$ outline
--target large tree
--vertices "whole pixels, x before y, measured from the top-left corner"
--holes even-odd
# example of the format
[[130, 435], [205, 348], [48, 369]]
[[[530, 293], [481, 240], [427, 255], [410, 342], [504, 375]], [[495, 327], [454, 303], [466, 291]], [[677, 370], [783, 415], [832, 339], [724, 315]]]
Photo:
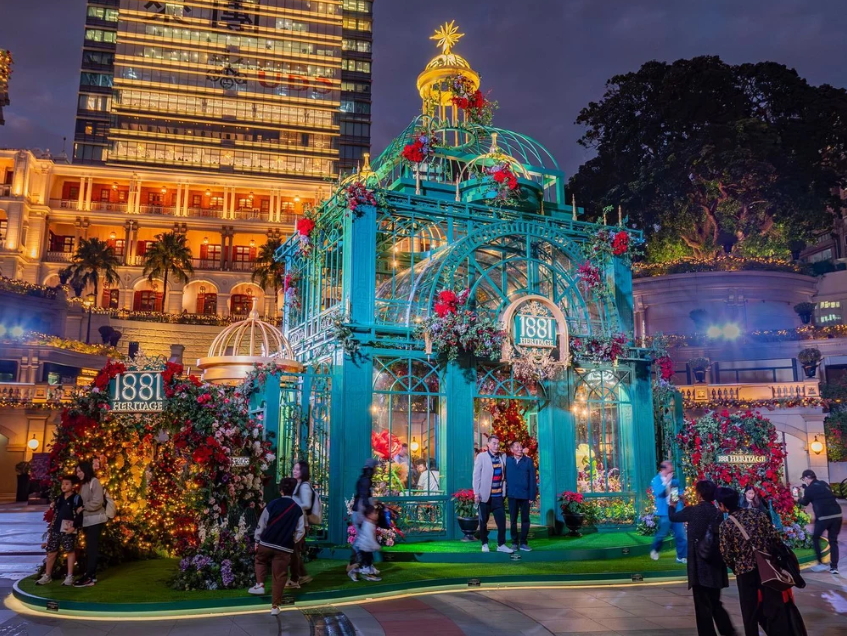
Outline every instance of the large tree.
[[82, 238], [72, 258], [70, 265], [60, 273], [60, 278], [67, 280], [79, 296], [86, 287], [92, 286], [96, 304], [100, 299], [100, 284], [102, 280], [109, 284], [117, 284], [120, 280], [117, 270], [121, 263], [114, 250], [108, 243], [95, 238], [88, 239]]
[[282, 243], [281, 239], [274, 237], [269, 237], [266, 243], [262, 245], [254, 262], [254, 269], [251, 276], [252, 281], [261, 286], [264, 290], [272, 289], [274, 294], [274, 304], [275, 310], [278, 300], [278, 295], [283, 283], [285, 272], [285, 264], [275, 259], [274, 255]]
[[168, 279], [171, 275], [180, 282], [186, 283], [194, 272], [192, 261], [192, 254], [185, 235], [180, 233], [170, 232], [156, 235], [156, 240], [145, 252], [143, 273], [151, 283], [156, 278], [163, 278], [163, 291], [162, 312], [167, 306]]
[[588, 128], [578, 143], [597, 152], [570, 181], [578, 203], [599, 212], [604, 206], [623, 206], [626, 214], [649, 234], [670, 243], [682, 243], [691, 256], [712, 257], [724, 248], [743, 253], [768, 242], [805, 238], [815, 229], [829, 228], [838, 200], [833, 188], [846, 185], [847, 163], [847, 91], [826, 85], [812, 87], [793, 70], [772, 62], [731, 66], [714, 57], [706, 56], [669, 63], [650, 61], [635, 72], [610, 78], [603, 98], [581, 110], [576, 122]]

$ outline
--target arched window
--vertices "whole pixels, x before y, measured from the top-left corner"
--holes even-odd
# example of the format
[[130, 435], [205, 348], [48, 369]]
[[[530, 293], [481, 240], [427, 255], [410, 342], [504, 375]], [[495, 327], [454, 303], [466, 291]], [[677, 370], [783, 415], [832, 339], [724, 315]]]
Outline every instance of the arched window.
[[441, 391], [437, 365], [426, 360], [376, 357], [374, 361], [372, 416], [373, 415], [372, 442], [374, 454], [384, 461], [374, 482], [374, 494], [401, 496], [430, 496], [434, 494], [443, 494], [445, 485], [444, 467], [439, 460], [443, 455], [439, 433]]
[[629, 372], [609, 369], [588, 369], [577, 373], [577, 382], [572, 408], [576, 425], [576, 462], [578, 473], [577, 488], [579, 492], [597, 494], [629, 492], [631, 480], [630, 468], [625, 463], [625, 456], [623, 452], [624, 434], [622, 423], [631, 421], [631, 405], [624, 385], [628, 378]]

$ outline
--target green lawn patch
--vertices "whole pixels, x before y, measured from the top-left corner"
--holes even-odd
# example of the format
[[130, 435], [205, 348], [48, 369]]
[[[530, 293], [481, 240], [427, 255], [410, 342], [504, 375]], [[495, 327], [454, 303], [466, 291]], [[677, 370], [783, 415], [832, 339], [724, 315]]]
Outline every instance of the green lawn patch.
[[[633, 532], [610, 532], [608, 533], [593, 533], [580, 537], [569, 537], [563, 536], [531, 539], [529, 543], [533, 551], [630, 547], [652, 543], [652, 537], [643, 536]], [[444, 540], [407, 543], [400, 543], [390, 548], [385, 548], [384, 552], [437, 553], [441, 552], [464, 553], [473, 553], [481, 551], [479, 541], [471, 542], [463, 542], [459, 540]], [[489, 539], [492, 546], [496, 543], [496, 536], [489, 532]]]
[[[178, 567], [178, 559], [157, 559], [123, 564], [98, 573], [98, 585], [87, 588], [64, 587], [59, 580], [47, 586], [35, 586], [35, 577], [28, 577], [19, 583], [20, 589], [27, 593], [60, 601], [65, 600], [96, 603], [141, 603], [244, 598], [247, 590], [178, 591], [168, 588], [167, 583]], [[452, 578], [464, 579], [477, 577], [520, 576], [530, 579], [534, 576], [551, 575], [620, 574], [624, 579], [635, 573], [660, 572], [676, 572], [685, 575], [685, 566], [676, 563], [672, 552], [665, 552], [660, 560], [652, 561], [649, 556], [625, 557], [610, 560], [537, 563], [508, 562], [488, 564], [381, 563], [382, 583], [391, 585]], [[344, 562], [323, 559], [307, 564], [308, 572], [315, 577], [313, 582], [292, 593], [295, 597], [312, 592], [343, 590], [365, 592], [370, 582], [352, 582], [347, 576]], [[798, 550], [797, 555], [802, 559], [811, 556], [812, 550]], [[265, 584], [270, 592], [270, 579]]]

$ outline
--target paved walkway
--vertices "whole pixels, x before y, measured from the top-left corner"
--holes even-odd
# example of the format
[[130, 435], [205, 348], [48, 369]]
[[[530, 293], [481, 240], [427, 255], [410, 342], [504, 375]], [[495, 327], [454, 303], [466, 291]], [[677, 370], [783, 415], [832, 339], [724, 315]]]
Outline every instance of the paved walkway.
[[[0, 607], [0, 636], [104, 636], [228, 636], [233, 635], [360, 636], [514, 636], [521, 634], [540, 636], [559, 634], [687, 636], [696, 634], [692, 601], [685, 584], [650, 585], [633, 583], [627, 585], [580, 588], [534, 588], [486, 589], [415, 596], [374, 602], [287, 611], [275, 618], [266, 611], [243, 615], [145, 621], [95, 621], [24, 615]], [[43, 558], [40, 553], [41, 511], [16, 510], [0, 504], [0, 578], [0, 595], [8, 597], [13, 579], [30, 572]], [[810, 636], [844, 636], [847, 632], [847, 577], [806, 573], [808, 588], [796, 591], [797, 604], [803, 614]], [[724, 595], [725, 604], [738, 628], [740, 624], [740, 612], [734, 581]], [[842, 532], [842, 554], [847, 554], [847, 535]], [[10, 556], [10, 552], [31, 552], [34, 545], [39, 553]], [[27, 540], [26, 531], [37, 532]]]

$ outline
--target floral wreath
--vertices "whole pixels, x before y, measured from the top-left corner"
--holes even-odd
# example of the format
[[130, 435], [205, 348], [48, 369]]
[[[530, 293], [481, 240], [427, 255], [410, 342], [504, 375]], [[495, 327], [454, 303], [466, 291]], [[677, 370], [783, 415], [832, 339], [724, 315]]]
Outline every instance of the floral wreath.
[[448, 360], [454, 360], [462, 353], [470, 353], [485, 359], [498, 359], [502, 351], [502, 347], [506, 334], [493, 320], [467, 308], [461, 311], [460, 307], [465, 305], [470, 295], [470, 290], [466, 289], [457, 293], [451, 290], [443, 290], [437, 294], [433, 308], [435, 315], [427, 318], [416, 329], [417, 335], [425, 340], [427, 354], [434, 349], [440, 354], [447, 356]]
[[629, 337], [626, 333], [620, 332], [606, 336], [596, 336], [581, 338], [573, 336], [570, 340], [570, 349], [573, 359], [581, 361], [597, 363], [616, 363], [628, 350]]
[[459, 74], [450, 78], [448, 89], [452, 95], [451, 103], [466, 114], [467, 119], [470, 123], [485, 126], [490, 125], [493, 119], [493, 113], [498, 107], [497, 102], [488, 100], [484, 94], [478, 89], [474, 90], [474, 83], [466, 76]]
[[416, 165], [424, 162], [433, 156], [438, 146], [438, 140], [430, 131], [418, 129], [415, 133], [413, 142], [404, 146], [401, 152], [401, 157], [414, 167]]
[[516, 176], [509, 161], [505, 160], [501, 160], [495, 165], [483, 168], [483, 174], [487, 175], [490, 179], [495, 188], [496, 194], [494, 198], [495, 203], [502, 204], [514, 204], [520, 201], [520, 187]]
[[346, 199], [348, 211], [356, 218], [361, 218], [365, 213], [360, 206], [371, 206], [375, 208], [378, 204], [375, 191], [369, 188], [362, 181], [355, 181], [344, 189], [344, 195]]

